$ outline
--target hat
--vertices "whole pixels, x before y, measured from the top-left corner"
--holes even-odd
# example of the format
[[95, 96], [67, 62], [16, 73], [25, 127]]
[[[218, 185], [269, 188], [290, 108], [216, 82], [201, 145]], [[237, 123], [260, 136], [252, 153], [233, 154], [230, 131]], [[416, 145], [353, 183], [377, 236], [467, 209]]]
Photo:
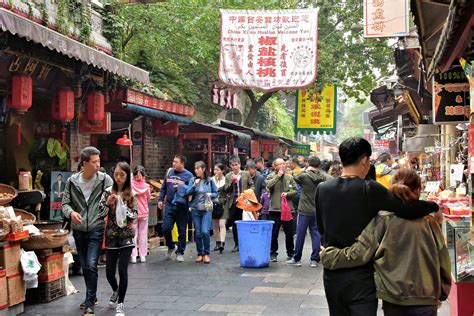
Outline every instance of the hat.
[[247, 189], [237, 198], [237, 202], [236, 206], [241, 209], [247, 211], [256, 211], [262, 208], [262, 206], [258, 201], [253, 190], [251, 189]]

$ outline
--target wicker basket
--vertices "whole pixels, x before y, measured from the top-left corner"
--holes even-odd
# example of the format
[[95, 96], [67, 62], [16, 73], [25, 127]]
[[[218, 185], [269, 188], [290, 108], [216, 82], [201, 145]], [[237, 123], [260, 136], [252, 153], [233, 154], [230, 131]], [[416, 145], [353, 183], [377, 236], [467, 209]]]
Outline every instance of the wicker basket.
[[28, 240], [21, 242], [22, 247], [26, 250], [33, 250], [50, 249], [60, 247], [64, 245], [67, 241], [68, 237], [68, 232], [66, 229], [63, 233], [59, 233], [55, 230], [41, 230], [43, 234], [36, 236], [30, 236]]
[[24, 226], [25, 225], [31, 225], [35, 223], [36, 221], [36, 216], [24, 210], [14, 208], [15, 216], [21, 216], [21, 218]]
[[13, 195], [11, 198], [1, 199], [0, 200], [0, 207], [9, 203], [16, 197], [18, 193], [16, 189], [8, 185], [4, 184], [0, 184], [0, 193], [9, 193]]

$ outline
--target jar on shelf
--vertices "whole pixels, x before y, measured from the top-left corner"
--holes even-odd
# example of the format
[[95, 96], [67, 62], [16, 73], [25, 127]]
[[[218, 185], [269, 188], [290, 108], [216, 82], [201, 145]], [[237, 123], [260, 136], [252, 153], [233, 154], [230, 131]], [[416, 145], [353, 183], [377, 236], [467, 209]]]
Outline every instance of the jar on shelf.
[[18, 182], [18, 189], [21, 191], [28, 190], [32, 190], [32, 176], [30, 172], [28, 171], [21, 171], [20, 173], [19, 171]]

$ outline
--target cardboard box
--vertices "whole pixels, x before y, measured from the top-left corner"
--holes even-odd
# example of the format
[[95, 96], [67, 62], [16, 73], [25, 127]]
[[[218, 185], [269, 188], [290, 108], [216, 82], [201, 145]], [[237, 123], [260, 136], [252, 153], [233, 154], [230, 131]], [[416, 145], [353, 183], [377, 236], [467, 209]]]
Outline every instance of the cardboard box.
[[64, 272], [63, 261], [64, 253], [55, 253], [46, 257], [39, 257], [38, 259], [42, 267], [38, 274], [38, 282], [48, 282], [56, 280], [64, 276]]
[[20, 243], [5, 243], [0, 246], [0, 266], [6, 270], [6, 277], [18, 274], [22, 271], [20, 261]]
[[8, 298], [8, 302], [9, 306], [12, 306], [16, 305], [25, 301], [25, 284], [23, 280], [23, 276], [22, 273], [18, 273], [18, 274], [10, 276], [7, 276]]
[[1, 269], [0, 272], [0, 309], [4, 309], [8, 307], [8, 295], [7, 284], [6, 271], [5, 269]]

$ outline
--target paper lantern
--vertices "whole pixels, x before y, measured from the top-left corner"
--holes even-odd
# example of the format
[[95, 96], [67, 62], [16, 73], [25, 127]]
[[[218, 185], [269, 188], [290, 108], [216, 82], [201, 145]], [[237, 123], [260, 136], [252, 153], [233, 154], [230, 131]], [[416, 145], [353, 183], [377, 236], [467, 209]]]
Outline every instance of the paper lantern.
[[9, 100], [8, 105], [10, 109], [14, 109], [20, 114], [25, 114], [32, 105], [32, 94], [33, 86], [32, 77], [28, 75], [20, 74], [13, 74], [11, 77], [11, 92], [9, 96]]
[[87, 102], [87, 120], [93, 122], [99, 122], [103, 120], [105, 116], [104, 97], [104, 95], [99, 91], [94, 91], [88, 95]]
[[70, 122], [74, 117], [74, 93], [72, 89], [68, 87], [59, 89], [56, 94], [52, 101], [52, 119], [65, 123]]

